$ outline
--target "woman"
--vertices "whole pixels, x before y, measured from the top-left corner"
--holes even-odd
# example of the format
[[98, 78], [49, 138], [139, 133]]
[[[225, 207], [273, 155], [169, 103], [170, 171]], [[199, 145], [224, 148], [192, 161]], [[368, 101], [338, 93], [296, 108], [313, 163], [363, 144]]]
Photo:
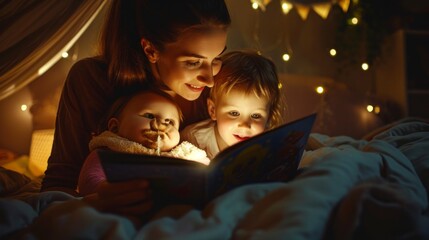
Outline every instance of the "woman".
[[[78, 62], [71, 68], [64, 86], [57, 115], [54, 143], [42, 184], [42, 191], [59, 190], [78, 196], [76, 189], [79, 173], [85, 158], [89, 153], [88, 144], [93, 134], [97, 132], [98, 123], [111, 104], [118, 97], [152, 85], [171, 95], [182, 109], [184, 120], [182, 127], [207, 117], [206, 103], [207, 89], [213, 85], [213, 76], [219, 71], [221, 64], [218, 57], [225, 49], [227, 29], [230, 23], [230, 17], [224, 0], [186, 0], [182, 1], [172, 0], [114, 0], [111, 4], [110, 12], [106, 21], [101, 41], [101, 53], [99, 57], [84, 59]], [[127, 215], [138, 215], [146, 212], [151, 206], [148, 183], [143, 180], [129, 182], [101, 184], [97, 193], [85, 196], [84, 200], [88, 201], [101, 210]]]

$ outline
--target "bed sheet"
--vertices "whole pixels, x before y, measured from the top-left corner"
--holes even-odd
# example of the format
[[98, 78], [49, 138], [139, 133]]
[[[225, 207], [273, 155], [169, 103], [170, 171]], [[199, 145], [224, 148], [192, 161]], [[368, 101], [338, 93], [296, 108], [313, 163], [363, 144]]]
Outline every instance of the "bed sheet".
[[332, 137], [315, 133], [311, 134], [307, 150], [303, 157], [303, 172], [292, 181], [285, 183], [252, 184], [235, 189], [217, 198], [202, 210], [192, 209], [178, 213], [174, 206], [161, 211], [152, 221], [140, 228], [136, 228], [125, 218], [115, 215], [98, 212], [78, 199], [61, 192], [41, 193], [26, 191], [0, 199], [0, 210], [3, 217], [0, 223], [0, 238], [49, 239], [229, 239], [379, 239], [429, 239], [429, 234], [426, 227], [429, 223], [426, 211], [428, 206], [429, 168], [429, 124], [421, 121], [409, 121], [392, 126], [369, 140], [358, 140], [345, 136]]

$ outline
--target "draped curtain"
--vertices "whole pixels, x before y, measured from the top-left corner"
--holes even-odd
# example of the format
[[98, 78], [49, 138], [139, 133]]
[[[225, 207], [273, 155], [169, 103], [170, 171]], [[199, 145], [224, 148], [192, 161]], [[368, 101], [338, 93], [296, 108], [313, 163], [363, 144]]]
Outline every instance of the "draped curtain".
[[109, 0], [68, 0], [64, 1], [52, 0], [0, 0], [0, 100], [1, 100], [21, 89], [36, 79], [45, 72], [61, 58], [61, 53], [70, 49], [91, 23], [100, 11]]

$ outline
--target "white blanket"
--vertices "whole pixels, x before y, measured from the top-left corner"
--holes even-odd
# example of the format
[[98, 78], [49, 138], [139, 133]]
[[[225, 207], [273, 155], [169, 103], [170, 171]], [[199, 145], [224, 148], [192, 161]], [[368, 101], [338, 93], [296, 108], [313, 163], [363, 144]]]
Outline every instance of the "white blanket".
[[416, 239], [429, 237], [426, 227], [429, 222], [423, 213], [428, 207], [427, 191], [429, 186], [429, 124], [423, 122], [415, 121], [398, 124], [379, 134], [372, 141], [356, 140], [345, 136], [331, 137], [319, 134], [312, 134], [308, 144], [309, 148], [303, 156], [305, 170], [293, 180], [287, 183], [254, 184], [235, 189], [216, 199], [201, 211], [192, 209], [177, 217], [172, 217], [170, 208], [159, 214], [156, 219], [137, 230], [127, 219], [119, 216], [98, 212], [81, 201], [70, 196], [66, 199], [63, 195], [54, 192], [49, 194], [36, 194], [31, 198], [16, 200], [0, 199], [0, 214], [7, 217], [0, 219], [0, 236], [48, 239], [245, 239], [349, 239], [356, 237], [363, 239]]

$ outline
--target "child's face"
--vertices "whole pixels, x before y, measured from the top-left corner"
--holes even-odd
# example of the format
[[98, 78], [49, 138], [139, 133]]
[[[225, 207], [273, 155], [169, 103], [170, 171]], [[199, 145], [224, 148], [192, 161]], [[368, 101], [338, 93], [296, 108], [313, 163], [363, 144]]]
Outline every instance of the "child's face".
[[269, 113], [268, 100], [262, 97], [258, 98], [255, 94], [251, 93], [247, 95], [239, 90], [233, 90], [221, 97], [216, 104], [210, 100], [208, 101], [210, 114], [212, 119], [217, 121], [217, 140], [220, 150], [261, 133], [265, 130], [267, 124]]
[[157, 149], [157, 145], [158, 133], [161, 137], [161, 151], [169, 151], [178, 144], [180, 140], [179, 130], [179, 113], [176, 106], [161, 96], [151, 93], [143, 93], [137, 95], [130, 100], [123, 110], [118, 119], [112, 118], [109, 122], [109, 130], [115, 132], [120, 136], [139, 143], [145, 146], [153, 149]]
[[176, 42], [165, 45], [165, 49], [161, 52], [156, 51], [156, 65], [152, 63], [155, 77], [161, 81], [171, 90], [170, 95], [178, 95], [190, 101], [197, 99], [206, 87], [212, 87], [214, 82], [213, 76], [217, 74], [222, 66], [218, 56], [224, 51], [227, 37], [227, 31], [215, 28], [211, 31], [200, 31], [190, 30], [183, 33]]

